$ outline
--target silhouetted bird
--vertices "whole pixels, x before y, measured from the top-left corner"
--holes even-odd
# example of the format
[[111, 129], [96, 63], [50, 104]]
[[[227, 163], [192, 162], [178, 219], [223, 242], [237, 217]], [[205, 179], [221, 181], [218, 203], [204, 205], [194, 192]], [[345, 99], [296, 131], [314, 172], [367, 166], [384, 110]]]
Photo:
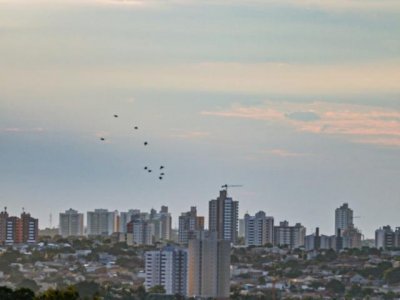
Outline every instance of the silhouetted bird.
[[101, 137], [100, 139], [101, 141], [105, 141], [105, 138]]
[[144, 145], [147, 146], [148, 144], [148, 142], [144, 142]]
[[137, 130], [138, 130], [138, 126], [135, 126], [134, 129]]
[[164, 166], [160, 166], [160, 170], [165, 168], [164, 167]]
[[162, 173], [159, 175], [163, 176], [166, 174]]
[[146, 166], [145, 165], [144, 170], [147, 170], [149, 168]]
[[113, 117], [118, 118], [118, 115], [116, 114], [113, 115], [115, 116]]
[[159, 179], [160, 180], [162, 180], [164, 178], [160, 176]]
[[153, 170], [148, 170], [149, 173], [153, 172], [151, 171]]

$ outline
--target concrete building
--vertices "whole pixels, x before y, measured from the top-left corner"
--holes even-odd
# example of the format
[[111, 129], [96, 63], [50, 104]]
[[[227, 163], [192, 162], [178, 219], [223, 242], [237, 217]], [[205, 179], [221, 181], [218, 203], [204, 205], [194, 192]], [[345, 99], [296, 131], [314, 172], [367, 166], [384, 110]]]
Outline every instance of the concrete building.
[[269, 243], [273, 245], [274, 222], [274, 218], [266, 216], [265, 212], [260, 211], [254, 215], [256, 216], [250, 216], [249, 214], [245, 214], [244, 218], [245, 226], [245, 246], [262, 246]]
[[191, 207], [190, 211], [181, 214], [179, 218], [178, 238], [178, 242], [183, 245], [187, 245], [189, 240], [197, 237], [199, 231], [204, 231], [204, 217], [197, 216], [197, 211], [196, 207]]
[[126, 233], [127, 231], [127, 225], [133, 218], [134, 217], [140, 215], [140, 213], [141, 213], [139, 209], [131, 209], [126, 212], [121, 212], [120, 215], [119, 233]]
[[154, 224], [150, 220], [146, 220], [142, 218], [139, 217], [135, 218], [127, 224], [127, 243], [130, 245], [154, 245]]
[[6, 226], [7, 218], [9, 217], [6, 206], [4, 209], [4, 211], [0, 212], [0, 245], [5, 243], [6, 237]]
[[238, 213], [239, 205], [238, 201], [233, 201], [232, 198], [227, 196], [227, 190], [221, 190], [219, 197], [215, 200], [209, 201], [209, 231], [217, 233], [217, 239], [227, 240], [234, 244], [237, 242], [238, 234]]
[[151, 209], [150, 216], [149, 214], [150, 220], [154, 226], [154, 238], [156, 242], [161, 240], [166, 241], [171, 241], [172, 219], [171, 215], [168, 211], [168, 207], [163, 205], [158, 213], [155, 209]]
[[6, 237], [5, 244], [10, 245], [23, 243], [23, 231], [22, 220], [19, 218], [15, 216], [11, 216], [6, 219]]
[[381, 248], [385, 250], [393, 248], [397, 248], [400, 247], [400, 227], [398, 227], [394, 230], [388, 225], [380, 228], [375, 231], [375, 244], [376, 248], [380, 249]]
[[349, 208], [348, 204], [344, 203], [343, 205], [335, 210], [335, 227], [334, 234], [337, 235], [338, 231], [339, 228], [342, 235], [344, 231], [345, 230], [351, 227], [354, 227], [353, 220], [353, 210]]
[[361, 248], [362, 246], [362, 234], [358, 229], [353, 226], [349, 226], [348, 228], [344, 230], [342, 234], [343, 242], [343, 248], [350, 248], [348, 249], [355, 248]]
[[287, 245], [291, 249], [300, 247], [304, 246], [305, 240], [306, 228], [299, 223], [294, 226], [289, 226], [289, 224], [286, 220], [280, 223], [280, 225], [274, 227], [274, 245], [279, 246]]
[[25, 243], [36, 243], [38, 239], [39, 229], [39, 220], [32, 217], [29, 213], [24, 212], [21, 214], [22, 232], [22, 242]]
[[219, 299], [229, 299], [230, 287], [230, 241], [226, 240], [216, 240], [216, 233], [213, 237], [209, 237], [189, 240], [188, 251], [188, 297], [195, 297]]
[[118, 211], [109, 212], [108, 210], [104, 209], [96, 209], [91, 212], [87, 212], [87, 235], [110, 235], [113, 233], [118, 231], [119, 227], [119, 220]]
[[149, 251], [145, 253], [145, 285], [146, 291], [152, 287], [159, 285], [163, 286], [167, 295], [174, 295], [178, 294], [186, 297], [187, 291], [188, 254], [187, 251], [188, 250], [170, 246], [168, 246], [159, 250], [153, 251]]
[[83, 236], [84, 234], [84, 217], [83, 213], [78, 213], [78, 211], [74, 210], [71, 207], [70, 209], [65, 211], [64, 213], [60, 213], [59, 216], [59, 234], [64, 237], [75, 236]]
[[323, 235], [320, 234], [319, 229], [317, 227], [315, 233], [306, 236], [305, 239], [305, 251], [321, 250], [333, 249], [332, 243], [333, 241], [331, 236]]

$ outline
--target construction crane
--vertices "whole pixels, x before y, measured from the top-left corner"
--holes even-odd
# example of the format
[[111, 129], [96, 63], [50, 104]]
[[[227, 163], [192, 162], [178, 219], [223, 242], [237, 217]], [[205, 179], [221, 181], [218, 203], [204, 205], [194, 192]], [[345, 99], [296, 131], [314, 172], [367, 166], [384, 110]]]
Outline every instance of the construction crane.
[[228, 190], [228, 188], [235, 187], [241, 187], [244, 185], [231, 185], [225, 184], [220, 187], [226, 190], [227, 192]]

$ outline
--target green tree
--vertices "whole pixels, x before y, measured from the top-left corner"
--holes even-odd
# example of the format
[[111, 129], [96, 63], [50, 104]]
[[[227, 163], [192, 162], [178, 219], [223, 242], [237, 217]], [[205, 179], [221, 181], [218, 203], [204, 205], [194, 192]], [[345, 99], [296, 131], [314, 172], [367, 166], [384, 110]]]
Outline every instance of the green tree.
[[166, 292], [164, 286], [160, 285], [156, 285], [154, 286], [149, 289], [149, 293], [158, 294], [165, 294]]
[[54, 290], [56, 289], [50, 289], [41, 294], [42, 295], [37, 296], [35, 300], [78, 300], [79, 298], [79, 294], [74, 287], [69, 287], [65, 289], [60, 289]]
[[13, 290], [5, 286], [1, 286], [0, 289], [0, 299], [5, 300], [13, 300]]
[[91, 298], [99, 294], [100, 290], [100, 286], [98, 283], [90, 281], [85, 281], [77, 283], [75, 286], [74, 286], [78, 293], [79, 293], [80, 297], [87, 297]]
[[13, 299], [22, 300], [33, 300], [35, 297], [35, 293], [31, 290], [27, 288], [22, 288], [15, 290], [13, 293]]

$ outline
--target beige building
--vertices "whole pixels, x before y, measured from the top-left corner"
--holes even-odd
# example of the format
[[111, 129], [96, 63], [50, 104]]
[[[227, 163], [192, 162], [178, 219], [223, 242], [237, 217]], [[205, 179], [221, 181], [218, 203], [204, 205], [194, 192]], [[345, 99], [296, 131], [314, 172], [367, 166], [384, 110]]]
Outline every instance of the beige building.
[[206, 238], [202, 239], [197, 239], [189, 240], [188, 253], [188, 297], [196, 297], [222, 299], [229, 299], [230, 287], [230, 242], [226, 240], [218, 240], [214, 238]]

